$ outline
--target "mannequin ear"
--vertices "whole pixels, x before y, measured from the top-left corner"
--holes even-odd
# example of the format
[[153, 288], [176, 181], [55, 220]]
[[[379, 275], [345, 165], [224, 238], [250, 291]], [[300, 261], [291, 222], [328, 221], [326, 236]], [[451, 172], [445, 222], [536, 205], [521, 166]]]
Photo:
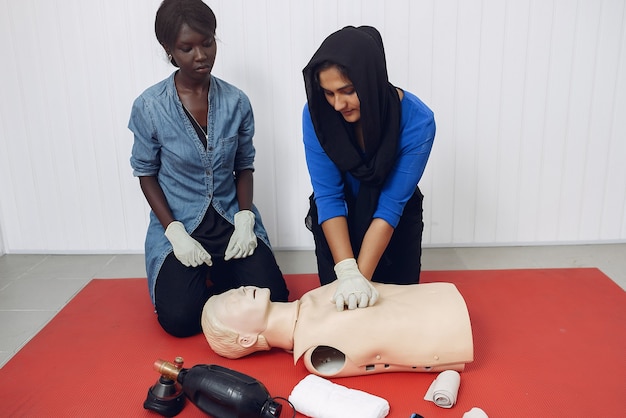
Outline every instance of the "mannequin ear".
[[238, 340], [239, 344], [243, 347], [248, 348], [256, 344], [258, 337], [258, 335], [239, 335]]

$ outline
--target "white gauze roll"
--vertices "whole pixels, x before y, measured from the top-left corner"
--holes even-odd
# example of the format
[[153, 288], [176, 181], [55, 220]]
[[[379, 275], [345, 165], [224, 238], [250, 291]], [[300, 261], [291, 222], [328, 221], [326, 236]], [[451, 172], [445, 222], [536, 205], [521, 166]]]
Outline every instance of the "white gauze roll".
[[288, 399], [299, 413], [315, 418], [344, 418], [348, 417], [371, 418], [383, 418], [389, 414], [389, 403], [383, 398], [361, 391], [352, 389], [336, 384], [316, 375], [310, 374], [300, 381], [294, 388]]
[[424, 398], [425, 400], [434, 402], [437, 405], [443, 408], [451, 408], [456, 403], [458, 391], [460, 384], [460, 375], [457, 371], [451, 370], [447, 370], [440, 373], [432, 383], [429, 388]]

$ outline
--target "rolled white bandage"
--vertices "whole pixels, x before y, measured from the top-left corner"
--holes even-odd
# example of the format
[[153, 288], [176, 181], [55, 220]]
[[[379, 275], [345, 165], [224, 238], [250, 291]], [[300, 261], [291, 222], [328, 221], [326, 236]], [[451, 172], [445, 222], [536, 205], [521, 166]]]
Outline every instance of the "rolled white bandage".
[[460, 384], [460, 375], [457, 371], [451, 370], [447, 370], [440, 373], [430, 386], [424, 398], [425, 400], [434, 402], [437, 405], [443, 408], [451, 408], [456, 403], [458, 391]]
[[382, 418], [387, 416], [389, 412], [389, 403], [383, 398], [361, 391], [352, 389], [336, 384], [316, 375], [310, 374], [300, 381], [294, 388], [289, 396], [289, 400], [294, 406], [297, 411], [310, 417], [321, 418], [344, 418], [348, 417], [371, 418]]

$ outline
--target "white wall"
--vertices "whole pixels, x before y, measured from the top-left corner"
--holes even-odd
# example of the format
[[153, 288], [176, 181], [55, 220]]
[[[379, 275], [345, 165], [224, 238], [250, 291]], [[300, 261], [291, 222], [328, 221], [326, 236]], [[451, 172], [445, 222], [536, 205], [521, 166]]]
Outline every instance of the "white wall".
[[[301, 145], [300, 114], [305, 99], [301, 70], [324, 37], [344, 25], [370, 24], [379, 28], [384, 36], [391, 82], [420, 96], [435, 112], [439, 132], [421, 187], [425, 195], [425, 246], [533, 244], [626, 241], [626, 9], [624, 0], [425, 0], [364, 1], [207, 0], [218, 16], [218, 56], [214, 74], [242, 88], [251, 98], [257, 122], [256, 200], [275, 248], [312, 248], [312, 241], [303, 223], [310, 187]], [[153, 23], [159, 0], [0, 0], [0, 37], [3, 41], [0, 106], [0, 249], [8, 253], [35, 253], [142, 252], [148, 209], [128, 163], [132, 136], [126, 128], [131, 102], [143, 89], [165, 77], [171, 70], [154, 36]]]

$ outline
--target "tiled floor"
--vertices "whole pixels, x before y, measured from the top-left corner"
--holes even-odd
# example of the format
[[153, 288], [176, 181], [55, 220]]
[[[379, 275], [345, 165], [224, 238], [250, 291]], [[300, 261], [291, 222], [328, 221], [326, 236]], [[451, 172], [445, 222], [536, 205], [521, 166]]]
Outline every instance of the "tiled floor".
[[[44, 327], [65, 304], [93, 278], [115, 278], [146, 277], [143, 255], [5, 255], [0, 257], [0, 368], [40, 330]], [[423, 270], [459, 270], [570, 267], [598, 267], [626, 291], [626, 244], [556, 246], [476, 248], [426, 248], [422, 258]], [[278, 251], [276, 256], [284, 274], [297, 273], [311, 273], [316, 271], [314, 256], [311, 251]]]

